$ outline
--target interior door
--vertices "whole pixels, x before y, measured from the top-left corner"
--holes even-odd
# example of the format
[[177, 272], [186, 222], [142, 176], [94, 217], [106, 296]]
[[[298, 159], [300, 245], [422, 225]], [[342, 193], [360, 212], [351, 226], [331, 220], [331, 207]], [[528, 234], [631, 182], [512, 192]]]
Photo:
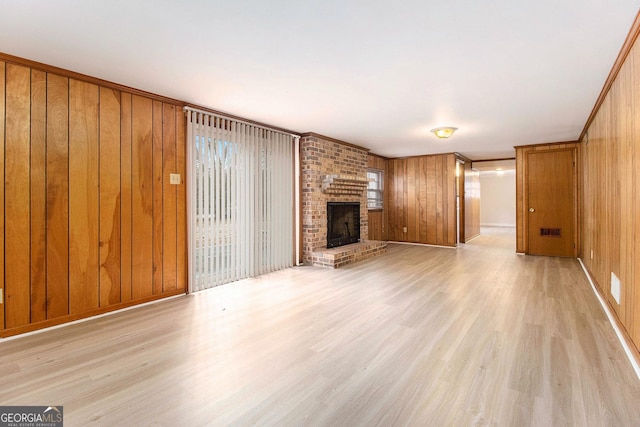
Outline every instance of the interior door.
[[528, 254], [535, 255], [570, 257], [576, 256], [575, 235], [576, 212], [575, 205], [576, 188], [575, 175], [575, 149], [569, 149], [542, 151], [534, 151], [527, 153], [527, 178], [526, 183], [528, 199]]

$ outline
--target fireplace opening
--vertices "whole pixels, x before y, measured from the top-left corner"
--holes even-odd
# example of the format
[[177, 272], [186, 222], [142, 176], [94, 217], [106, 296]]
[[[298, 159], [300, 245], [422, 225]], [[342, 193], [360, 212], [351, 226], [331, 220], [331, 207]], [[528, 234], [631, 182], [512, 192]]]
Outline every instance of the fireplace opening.
[[360, 238], [360, 202], [327, 202], [327, 248], [331, 248], [359, 242]]

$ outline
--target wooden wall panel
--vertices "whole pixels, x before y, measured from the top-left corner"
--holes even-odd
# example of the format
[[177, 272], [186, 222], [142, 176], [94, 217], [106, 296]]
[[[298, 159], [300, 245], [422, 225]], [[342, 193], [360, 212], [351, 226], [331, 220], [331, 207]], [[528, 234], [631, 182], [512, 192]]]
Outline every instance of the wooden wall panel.
[[[640, 191], [640, 151], [640, 120], [637, 120], [637, 115], [640, 111], [640, 78], [638, 70], [640, 69], [640, 43], [636, 42], [633, 48], [631, 58], [632, 75], [631, 86], [628, 90], [631, 94], [632, 110], [626, 117], [634, 117], [630, 129], [632, 137], [631, 145], [633, 154], [632, 166], [633, 178], [631, 183], [632, 187], [631, 192], [624, 194], [623, 197], [631, 197], [633, 203], [629, 205], [632, 210], [629, 221], [633, 226], [633, 238], [636, 243], [640, 238], [640, 197], [636, 197]], [[640, 349], [640, 268], [633, 267], [633, 278], [628, 281], [626, 285], [629, 308], [628, 324], [626, 326], [635, 344], [636, 348]], [[634, 245], [634, 253], [628, 253], [629, 261], [632, 266], [640, 265], [640, 248]], [[629, 196], [635, 194], [636, 196]]]
[[[163, 290], [175, 290], [177, 286], [177, 212], [178, 186], [170, 184], [170, 174], [174, 173], [178, 173], [176, 165], [176, 107], [165, 103], [163, 111], [163, 124], [162, 135], [163, 149], [162, 147], [163, 159], [162, 169], [163, 201], [162, 211], [163, 223], [162, 243], [163, 249], [162, 268], [163, 274]], [[181, 111], [177, 114], [183, 114]]]
[[95, 85], [71, 79], [69, 83], [69, 250], [69, 313], [74, 314], [88, 311], [99, 307], [99, 233], [98, 182], [99, 156], [98, 141], [99, 133], [98, 120], [99, 88]]
[[185, 291], [187, 282], [186, 186], [169, 184], [170, 173], [186, 174], [186, 122], [181, 108], [153, 97], [105, 86], [98, 82], [74, 78], [13, 61], [8, 64], [0, 62], [0, 151], [0, 225], [2, 229], [0, 283], [4, 296], [0, 314], [0, 336], [12, 335], [85, 317]]
[[153, 102], [149, 99], [134, 95], [132, 99], [132, 295], [134, 299], [153, 295], [153, 163], [153, 143], [152, 139], [153, 121]]
[[419, 169], [418, 171], [421, 183], [418, 196], [419, 198], [419, 242], [427, 242], [428, 219], [427, 221], [428, 200], [427, 189], [428, 185], [427, 176], [427, 158], [423, 157], [419, 157]]
[[405, 160], [406, 164], [406, 172], [404, 180], [406, 187], [406, 200], [405, 205], [407, 221], [406, 223], [407, 227], [406, 240], [409, 242], [417, 242], [419, 237], [419, 215], [417, 215], [419, 206], [419, 202], [418, 198], [420, 182], [418, 168], [419, 162], [418, 158], [413, 157]]
[[387, 159], [383, 157], [370, 153], [368, 155], [368, 167], [371, 168], [385, 171], [386, 169], [386, 163]]
[[446, 224], [446, 213], [445, 211], [446, 207], [443, 203], [444, 193], [443, 185], [444, 181], [443, 170], [444, 172], [443, 162], [444, 160], [442, 156], [434, 156], [435, 164], [435, 193], [436, 201], [435, 205], [436, 217], [435, 225], [436, 233], [436, 244], [441, 245], [445, 243], [444, 234]]
[[186, 193], [187, 189], [186, 178], [186, 152], [187, 148], [186, 141], [186, 121], [185, 116], [182, 111], [176, 111], [176, 134], [177, 138], [176, 145], [176, 152], [177, 170], [181, 177], [182, 184], [178, 186], [177, 227], [177, 289], [186, 291], [188, 278], [187, 269], [187, 200]]
[[[640, 251], [637, 244], [640, 234], [640, 183], [638, 171], [640, 167], [640, 121], [636, 120], [640, 113], [640, 44], [636, 41], [591, 122], [582, 144], [583, 183], [582, 198], [581, 257], [604, 297], [612, 308], [636, 350], [640, 347], [640, 269], [634, 267], [640, 263]], [[620, 304], [613, 298], [611, 290], [611, 273], [619, 278], [621, 285]]]
[[[444, 175], [445, 197], [444, 197], [447, 215], [446, 222], [446, 236], [445, 241], [447, 245], [455, 246], [457, 243], [457, 227], [456, 188], [456, 156], [450, 155], [445, 157], [445, 173]], [[452, 200], [453, 200], [453, 204], [446, 202]]]
[[132, 227], [133, 223], [132, 206], [132, 95], [124, 92], [121, 95], [121, 145], [120, 149], [121, 155], [121, 260], [121, 298], [124, 302], [132, 300], [133, 296], [132, 289]]
[[436, 168], [436, 156], [427, 156], [425, 160], [426, 178], [426, 183], [425, 181], [427, 199], [426, 202], [426, 219], [427, 231], [426, 229], [427, 238], [426, 242], [434, 244], [437, 244], [437, 202], [436, 191], [438, 176]]
[[69, 158], [68, 129], [69, 119], [69, 84], [67, 78], [51, 74], [47, 74], [47, 181], [47, 319], [54, 318], [69, 314], [69, 278], [68, 274], [69, 248], [69, 197], [68, 192]]
[[44, 321], [47, 317], [46, 268], [46, 106], [46, 73], [42, 71], [31, 70], [31, 133], [30, 186], [31, 246], [31, 308], [30, 322]]
[[152, 106], [152, 139], [153, 151], [152, 155], [153, 191], [153, 204], [152, 208], [153, 226], [153, 285], [152, 294], [162, 294], [163, 286], [163, 178], [163, 106], [162, 102], [154, 100]]
[[444, 154], [398, 159], [388, 159], [388, 166], [391, 184], [389, 204], [389, 240], [452, 246], [456, 246], [456, 233], [455, 154]]
[[7, 329], [30, 323], [30, 232], [29, 207], [30, 177], [29, 173], [30, 151], [30, 68], [9, 64], [6, 68], [6, 106], [5, 153], [5, 178], [4, 182], [5, 200], [4, 206], [5, 222], [5, 265], [9, 267], [5, 271], [5, 297], [6, 301], [5, 314]]
[[100, 186], [99, 199], [100, 209], [99, 229], [100, 233], [99, 254], [100, 264], [99, 268], [100, 306], [102, 307], [121, 302], [121, 155], [121, 111], [120, 92], [109, 88], [100, 88], [100, 157], [99, 178]]
[[370, 210], [368, 213], [368, 219], [369, 225], [368, 236], [370, 240], [384, 240], [382, 236], [383, 222], [383, 210]]
[[390, 171], [392, 183], [391, 193], [391, 202], [389, 208], [389, 229], [391, 232], [390, 240], [399, 241], [406, 241], [406, 234], [403, 228], [407, 226], [405, 194], [406, 159], [394, 159], [390, 161], [391, 168]]
[[4, 181], [5, 159], [5, 120], [6, 116], [5, 111], [5, 84], [6, 64], [0, 61], [0, 148], [0, 175], [0, 201], [0, 230], [1, 234], [0, 241], [0, 254], [2, 258], [2, 262], [0, 262], [0, 291], [4, 297], [0, 299], [0, 330], [5, 329], [5, 283], [4, 279], [5, 275], [4, 261], [5, 257], [4, 244], [5, 246], [5, 221], [4, 223], [5, 213], [4, 202], [5, 198]]

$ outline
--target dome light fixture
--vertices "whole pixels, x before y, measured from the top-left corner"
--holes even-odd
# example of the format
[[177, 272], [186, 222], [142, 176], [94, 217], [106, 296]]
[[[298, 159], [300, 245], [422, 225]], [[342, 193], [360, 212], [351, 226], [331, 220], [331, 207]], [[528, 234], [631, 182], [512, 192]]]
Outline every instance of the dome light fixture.
[[441, 139], [445, 139], [451, 137], [453, 134], [457, 129], [456, 127], [440, 127], [432, 129], [431, 128], [431, 132], [437, 137]]

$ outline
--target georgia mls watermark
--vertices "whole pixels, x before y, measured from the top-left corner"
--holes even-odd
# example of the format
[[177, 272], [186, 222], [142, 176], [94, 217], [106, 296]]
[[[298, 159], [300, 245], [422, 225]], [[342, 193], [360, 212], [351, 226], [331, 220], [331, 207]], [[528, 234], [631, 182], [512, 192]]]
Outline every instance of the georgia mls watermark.
[[0, 406], [0, 427], [63, 427], [63, 406]]

